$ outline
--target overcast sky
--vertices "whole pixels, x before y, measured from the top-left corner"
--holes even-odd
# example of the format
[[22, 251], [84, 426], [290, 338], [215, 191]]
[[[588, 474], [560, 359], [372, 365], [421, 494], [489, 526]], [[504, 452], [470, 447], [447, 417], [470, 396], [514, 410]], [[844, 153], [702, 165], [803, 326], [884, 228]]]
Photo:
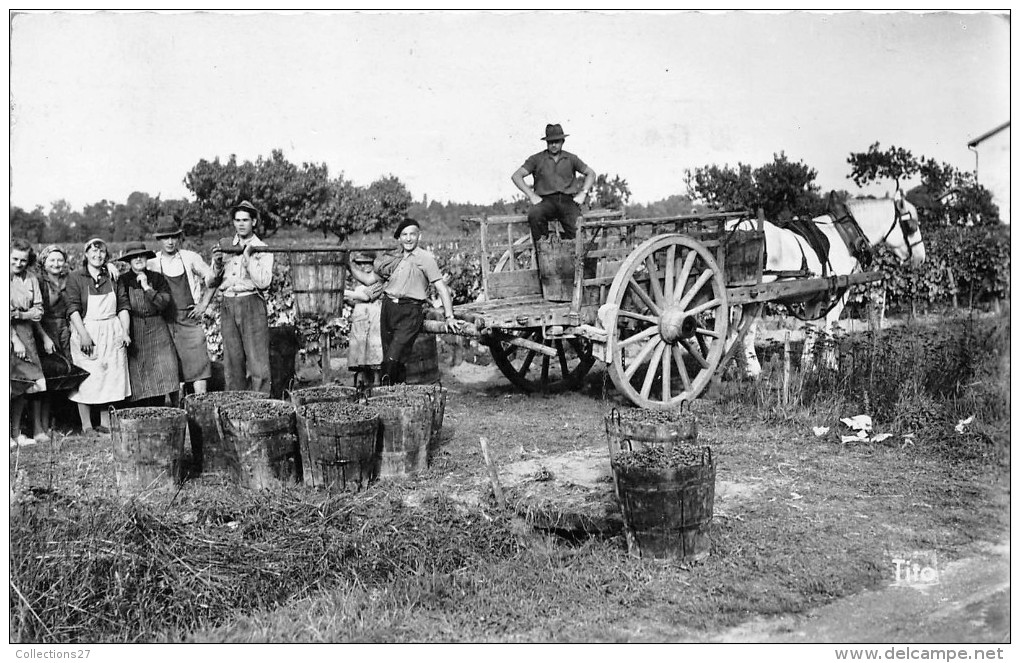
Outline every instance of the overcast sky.
[[509, 177], [530, 153], [540, 151], [546, 122], [561, 123], [569, 135], [565, 145], [599, 172], [627, 179], [637, 203], [684, 193], [683, 171], [709, 164], [765, 164], [779, 151], [818, 170], [818, 185], [855, 191], [845, 159], [875, 142], [899, 146], [967, 170], [975, 166], [966, 142], [1010, 119], [1009, 21], [989, 13], [629, 13], [575, 12], [465, 13], [458, 12], [291, 14], [218, 13], [30, 14], [16, 16], [11, 23], [11, 204], [30, 208], [64, 198], [76, 209], [104, 198], [122, 203], [133, 190], [169, 198], [190, 197], [182, 177], [201, 158], [253, 160], [279, 147], [290, 161], [323, 163], [361, 186], [389, 173], [401, 178], [416, 199], [485, 203], [518, 195]]

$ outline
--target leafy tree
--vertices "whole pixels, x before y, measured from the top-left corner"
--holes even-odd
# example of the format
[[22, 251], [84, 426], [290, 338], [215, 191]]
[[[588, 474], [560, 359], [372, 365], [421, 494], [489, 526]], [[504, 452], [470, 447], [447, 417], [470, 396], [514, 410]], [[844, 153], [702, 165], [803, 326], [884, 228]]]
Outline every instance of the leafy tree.
[[623, 209], [632, 195], [627, 181], [616, 175], [611, 181], [607, 174], [598, 174], [592, 191], [591, 206], [595, 208], [618, 210]]
[[772, 162], [754, 169], [748, 164], [738, 163], [736, 167], [709, 165], [686, 171], [685, 180], [689, 196], [702, 201], [713, 209], [737, 210], [742, 209], [753, 211], [762, 208], [767, 218], [774, 219], [792, 215], [805, 216], [814, 216], [824, 211], [824, 202], [819, 194], [819, 188], [814, 182], [818, 172], [801, 162], [793, 163], [782, 152], [774, 155]]
[[46, 227], [46, 217], [41, 206], [38, 206], [30, 212], [16, 206], [11, 206], [9, 222], [11, 236], [22, 238], [31, 243], [38, 243], [42, 240]]
[[851, 167], [850, 179], [860, 187], [880, 179], [886, 178], [894, 180], [897, 190], [901, 189], [901, 181], [908, 179], [919, 172], [920, 164], [910, 151], [892, 146], [885, 150], [880, 149], [880, 144], [876, 142], [870, 146], [867, 152], [861, 153], [851, 153], [847, 160]]

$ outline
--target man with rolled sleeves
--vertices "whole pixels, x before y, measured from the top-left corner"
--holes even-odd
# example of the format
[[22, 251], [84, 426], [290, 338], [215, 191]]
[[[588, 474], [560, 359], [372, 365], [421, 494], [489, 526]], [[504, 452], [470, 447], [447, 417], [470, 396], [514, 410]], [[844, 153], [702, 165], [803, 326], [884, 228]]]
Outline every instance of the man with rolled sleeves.
[[386, 254], [378, 257], [375, 264], [376, 270], [386, 281], [383, 289], [380, 323], [383, 351], [382, 375], [391, 385], [406, 382], [406, 361], [417, 336], [423, 328], [429, 285], [434, 285], [440, 297], [445, 313], [447, 330], [455, 333], [461, 329], [462, 324], [454, 318], [452, 295], [443, 278], [434, 255], [420, 246], [420, 223], [408, 217], [397, 226], [394, 236], [401, 243], [400, 255]]
[[194, 393], [206, 393], [207, 382], [211, 375], [211, 365], [205, 331], [202, 322], [203, 316], [214, 294], [217, 281], [213, 270], [198, 253], [182, 248], [184, 238], [182, 229], [173, 216], [163, 216], [158, 219], [154, 235], [161, 247], [155, 258], [148, 260], [147, 269], [163, 275], [170, 286], [172, 305], [167, 322], [177, 355], [180, 376], [183, 383], [192, 385]]
[[259, 218], [259, 210], [246, 199], [232, 208], [233, 222], [236, 234], [229, 242], [232, 246], [243, 247], [243, 253], [227, 258], [218, 244], [213, 250], [213, 269], [219, 281], [219, 291], [222, 296], [220, 319], [223, 344], [225, 381], [227, 390], [252, 390], [270, 394], [271, 378], [269, 351], [269, 329], [266, 300], [266, 293], [271, 284], [273, 272], [273, 255], [267, 252], [254, 252], [254, 248], [266, 245], [253, 233]]
[[[545, 133], [546, 150], [530, 156], [512, 176], [512, 182], [529, 199], [533, 206], [528, 213], [528, 220], [533, 240], [537, 241], [549, 235], [549, 221], [559, 221], [562, 227], [562, 239], [573, 239], [576, 235], [577, 220], [581, 214], [580, 207], [596, 180], [595, 171], [575, 155], [562, 149], [565, 137], [560, 124], [547, 124]], [[523, 179], [528, 175], [533, 175], [533, 189]], [[578, 184], [575, 173], [584, 174], [583, 184]]]

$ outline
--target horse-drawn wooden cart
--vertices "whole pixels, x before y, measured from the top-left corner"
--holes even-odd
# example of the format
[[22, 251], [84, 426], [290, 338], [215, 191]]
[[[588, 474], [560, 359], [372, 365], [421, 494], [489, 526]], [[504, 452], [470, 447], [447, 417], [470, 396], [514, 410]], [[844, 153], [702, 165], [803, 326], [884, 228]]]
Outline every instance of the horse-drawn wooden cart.
[[[879, 272], [817, 278], [765, 272], [762, 222], [739, 225], [750, 229], [733, 230], [735, 220], [748, 218], [747, 212], [726, 212], [654, 218], [623, 218], [619, 212], [594, 211], [579, 218], [577, 236], [573, 240], [541, 242], [536, 252], [525, 216], [467, 217], [480, 224], [483, 295], [481, 301], [455, 306], [456, 318], [471, 323], [464, 333], [479, 338], [489, 346], [499, 370], [519, 389], [543, 392], [577, 388], [596, 360], [605, 362], [616, 389], [641, 408], [670, 409], [699, 396], [732, 358], [764, 302], [794, 303], [827, 292], [835, 296], [851, 286], [882, 279]], [[565, 252], [573, 274], [546, 274], [562, 261]], [[565, 280], [573, 284], [567, 301], [550, 301], [550, 292], [563, 293]], [[742, 316], [731, 325], [731, 307], [741, 306]]]

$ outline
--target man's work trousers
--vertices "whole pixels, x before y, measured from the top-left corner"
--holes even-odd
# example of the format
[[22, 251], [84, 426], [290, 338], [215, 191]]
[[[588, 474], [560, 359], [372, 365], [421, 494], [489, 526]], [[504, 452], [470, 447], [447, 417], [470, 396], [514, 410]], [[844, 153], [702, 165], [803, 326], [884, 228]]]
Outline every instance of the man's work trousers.
[[542, 196], [542, 201], [530, 209], [528, 213], [528, 220], [533, 240], [540, 239], [549, 235], [549, 222], [558, 220], [562, 227], [561, 238], [566, 239], [573, 239], [576, 235], [577, 220], [581, 214], [581, 210], [571, 195], [563, 193], [558, 193]]
[[424, 319], [424, 308], [422, 302], [410, 299], [401, 299], [396, 303], [388, 296], [384, 294], [382, 298], [382, 305], [380, 317], [380, 325], [383, 353], [383, 362], [381, 368], [383, 383], [398, 384], [406, 381], [406, 363], [410, 355], [415, 339], [423, 327]]
[[270, 394], [271, 382], [269, 351], [269, 331], [266, 304], [262, 297], [255, 295], [238, 297], [223, 297], [220, 317], [223, 348], [225, 380], [227, 390], [251, 390]]

